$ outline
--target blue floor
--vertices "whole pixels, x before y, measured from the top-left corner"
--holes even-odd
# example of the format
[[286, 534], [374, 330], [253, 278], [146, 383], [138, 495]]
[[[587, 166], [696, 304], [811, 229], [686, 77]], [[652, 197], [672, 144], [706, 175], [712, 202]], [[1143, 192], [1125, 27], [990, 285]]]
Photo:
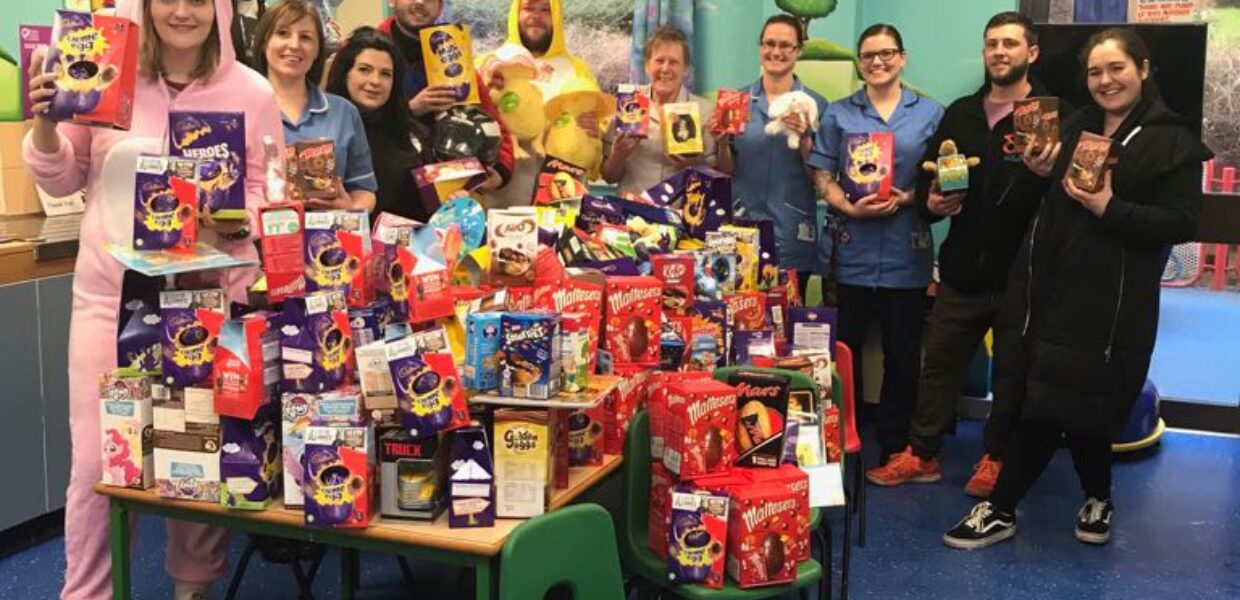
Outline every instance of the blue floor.
[[1163, 397], [1215, 405], [1240, 406], [1240, 293], [1231, 290], [1211, 291], [1201, 288], [1163, 288], [1158, 336], [1151, 366], [1150, 375]]
[[[1112, 544], [1102, 548], [1082, 545], [1073, 539], [1073, 519], [1082, 499], [1067, 453], [1062, 451], [1019, 511], [1017, 538], [986, 551], [964, 552], [946, 549], [938, 542], [942, 532], [971, 507], [972, 501], [960, 492], [980, 447], [980, 425], [965, 422], [945, 446], [942, 483], [888, 489], [868, 488], [869, 538], [865, 549], [854, 549], [851, 599], [945, 598], [1104, 599], [1173, 598], [1177, 600], [1240, 598], [1240, 439], [1168, 431], [1160, 448], [1145, 458], [1115, 465], [1116, 518]], [[416, 594], [404, 594], [399, 570], [392, 558], [364, 555], [361, 598], [460, 598], [472, 595], [468, 574], [449, 568], [413, 565], [419, 573]], [[55, 598], [63, 569], [63, 542], [57, 539], [0, 561], [0, 599]], [[153, 518], [141, 522], [138, 555], [147, 557], [133, 564], [136, 599], [171, 599], [171, 586], [162, 570], [163, 527]], [[291, 571], [254, 561], [239, 597], [272, 600], [295, 597]], [[330, 553], [315, 587], [316, 598], [337, 598], [338, 557]], [[243, 548], [243, 535], [232, 540], [234, 563]], [[838, 512], [833, 520], [838, 542], [840, 524]], [[226, 583], [219, 583], [214, 591], [221, 598]]]

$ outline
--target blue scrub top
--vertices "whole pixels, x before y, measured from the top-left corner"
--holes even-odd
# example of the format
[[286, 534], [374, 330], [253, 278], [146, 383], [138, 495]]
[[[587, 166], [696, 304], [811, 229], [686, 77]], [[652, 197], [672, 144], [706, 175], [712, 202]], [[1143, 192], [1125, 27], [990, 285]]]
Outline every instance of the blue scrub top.
[[[734, 208], [743, 209], [749, 219], [770, 220], [774, 222], [781, 267], [795, 268], [802, 274], [816, 271], [817, 248], [816, 195], [812, 181], [805, 168], [805, 163], [799, 151], [788, 149], [785, 135], [769, 136], [763, 131], [769, 120], [769, 104], [760, 79], [747, 88], [751, 101], [750, 117], [743, 134], [734, 137], [732, 143], [735, 165], [733, 177]], [[803, 87], [797, 79], [792, 90], [808, 93], [817, 102], [820, 118], [827, 109], [828, 101], [817, 93]]]
[[364, 190], [374, 192], [377, 188], [377, 181], [374, 173], [369, 146], [360, 114], [355, 106], [344, 98], [325, 92], [314, 86], [308, 86], [309, 95], [306, 108], [303, 112], [299, 121], [294, 123], [286, 116], [282, 114], [285, 143], [288, 147], [296, 142], [327, 138], [334, 141], [335, 147], [336, 171], [347, 191]]
[[[930, 283], [934, 251], [929, 222], [916, 205], [903, 206], [891, 217], [852, 219], [832, 210], [822, 237], [822, 259], [825, 265], [834, 251], [837, 263], [837, 278], [840, 283], [873, 288], [923, 288]], [[894, 133], [895, 151], [893, 186], [913, 194], [921, 160], [944, 112], [942, 105], [904, 88], [900, 102], [888, 121], [884, 121], [872, 106], [864, 88], [831, 105], [821, 123], [809, 162], [815, 168], [835, 174], [838, 180], [847, 134], [885, 131]]]

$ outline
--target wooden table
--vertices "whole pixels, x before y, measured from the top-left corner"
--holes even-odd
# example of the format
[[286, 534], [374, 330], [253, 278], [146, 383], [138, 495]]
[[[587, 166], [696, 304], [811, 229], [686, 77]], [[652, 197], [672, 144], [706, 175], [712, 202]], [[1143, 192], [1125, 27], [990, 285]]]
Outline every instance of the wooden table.
[[[342, 567], [342, 598], [352, 599], [357, 573], [357, 551], [405, 556], [420, 560], [472, 568], [475, 572], [475, 599], [491, 599], [497, 582], [499, 554], [511, 532], [525, 520], [519, 519], [497, 519], [494, 528], [448, 528], [446, 513], [432, 523], [376, 518], [367, 529], [330, 529], [305, 526], [302, 511], [280, 508], [258, 511], [227, 509], [217, 504], [161, 499], [154, 489], [137, 490], [100, 485], [95, 490], [110, 499], [109, 533], [111, 546], [113, 595], [116, 600], [130, 599], [129, 513], [143, 513], [218, 526], [254, 534], [280, 537], [339, 547], [344, 549]], [[607, 455], [602, 466], [570, 469], [569, 488], [553, 491], [550, 503], [550, 511], [567, 505], [620, 467], [622, 457]]]

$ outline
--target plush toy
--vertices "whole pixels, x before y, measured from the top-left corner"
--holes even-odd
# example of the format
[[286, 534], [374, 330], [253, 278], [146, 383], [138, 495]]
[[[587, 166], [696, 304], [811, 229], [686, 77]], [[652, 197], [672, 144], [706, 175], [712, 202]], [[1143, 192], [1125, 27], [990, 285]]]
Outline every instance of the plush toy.
[[975, 156], [967, 157], [960, 153], [953, 139], [944, 139], [939, 146], [938, 161], [923, 161], [922, 169], [933, 174], [940, 190], [945, 191], [958, 191], [968, 188], [968, 169], [980, 165], [980, 158]]
[[[480, 69], [485, 81], [493, 81], [498, 74], [504, 85], [490, 88], [491, 99], [499, 109], [500, 120], [517, 141], [533, 144], [536, 152], [541, 153], [541, 138], [546, 126], [543, 93], [534, 83], [543, 80], [548, 76], [549, 66], [534, 58], [524, 47], [516, 45], [505, 45], [486, 58]], [[514, 145], [514, 154], [519, 160], [529, 155], [519, 143]]]
[[769, 111], [770, 119], [764, 130], [767, 135], [773, 136], [782, 132], [787, 134], [788, 148], [795, 150], [799, 148], [801, 140], [800, 135], [786, 128], [782, 120], [785, 115], [800, 114], [802, 119], [809, 124], [808, 131], [815, 131], [818, 127], [819, 114], [817, 105], [813, 98], [803, 91], [793, 91], [784, 94], [771, 103]]
[[602, 122], [612, 117], [615, 107], [615, 98], [601, 92], [593, 82], [578, 78], [566, 83], [560, 94], [546, 103], [545, 114], [549, 125], [544, 138], [546, 156], [552, 156], [589, 170], [591, 178], [595, 177], [602, 158], [602, 139], [589, 136], [577, 123], [577, 116], [592, 112]]

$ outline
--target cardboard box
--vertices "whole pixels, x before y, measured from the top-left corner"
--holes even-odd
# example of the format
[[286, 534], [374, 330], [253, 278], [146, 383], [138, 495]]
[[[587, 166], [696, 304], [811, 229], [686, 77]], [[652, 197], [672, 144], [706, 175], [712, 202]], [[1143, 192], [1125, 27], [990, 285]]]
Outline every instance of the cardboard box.
[[472, 44], [469, 26], [460, 24], [444, 24], [421, 29], [420, 38], [427, 81], [429, 86], [444, 86], [452, 88], [455, 93], [455, 102], [462, 104], [480, 104], [480, 98], [474, 66]]
[[302, 460], [305, 445], [304, 438], [305, 432], [312, 424], [338, 424], [349, 425], [362, 423], [362, 407], [360, 395], [355, 388], [347, 388], [341, 391], [318, 394], [284, 392], [281, 398], [281, 435], [283, 442], [284, 504], [287, 508], [304, 505]]
[[1016, 151], [1022, 153], [1032, 145], [1034, 155], [1040, 155], [1045, 148], [1059, 142], [1059, 99], [1055, 97], [1033, 97], [1016, 100], [1013, 107], [1013, 127], [1015, 131]]
[[280, 404], [273, 401], [263, 406], [249, 419], [220, 417], [222, 443], [220, 463], [221, 481], [221, 502], [225, 507], [254, 510], [265, 510], [280, 497], [282, 480], [281, 465]]
[[183, 390], [169, 390], [161, 385], [153, 388], [154, 464], [156, 483], [161, 497], [219, 503], [221, 482], [220, 465], [220, 421], [215, 411], [212, 391], [208, 388], [187, 388]]
[[647, 546], [655, 555], [664, 560], [668, 559], [670, 522], [671, 518], [671, 495], [675, 480], [675, 476], [660, 462], [655, 462], [651, 467], [651, 479], [647, 531]]
[[368, 526], [376, 508], [375, 449], [372, 429], [365, 425], [310, 426], [305, 433], [305, 449], [302, 461], [305, 499], [304, 510], [305, 523], [310, 526], [340, 528], [364, 528]]
[[496, 516], [496, 484], [490, 449], [485, 429], [480, 426], [471, 426], [453, 432], [450, 458], [451, 472], [449, 484], [449, 528], [492, 527]]
[[736, 430], [736, 391], [732, 386], [713, 380], [674, 383], [668, 386], [668, 403], [663, 464], [681, 480], [728, 472], [736, 458], [735, 434]]
[[1095, 193], [1101, 190], [1104, 185], [1106, 172], [1113, 166], [1114, 141], [1109, 138], [1088, 132], [1082, 132], [1073, 153], [1071, 162], [1066, 175], [1080, 190]]
[[221, 289], [185, 291], [165, 291], [160, 294], [162, 366], [164, 383], [176, 389], [198, 386], [210, 386], [217, 339], [204, 324], [203, 313], [210, 313], [227, 318], [228, 307], [225, 292]]
[[318, 393], [333, 390], [346, 383], [350, 375], [349, 362], [352, 356], [352, 338], [348, 315], [343, 296], [338, 292], [320, 292], [301, 297], [290, 298], [284, 303], [283, 322], [281, 328], [282, 390], [286, 392], [305, 392]]
[[194, 159], [144, 154], [137, 158], [134, 192], [133, 248], [137, 250], [161, 250], [184, 254], [193, 252], [197, 244], [198, 206], [199, 201], [197, 188], [198, 164]]
[[665, 154], [672, 156], [684, 156], [701, 155], [704, 151], [702, 115], [696, 102], [669, 103], [662, 105], [661, 122]]
[[740, 487], [731, 491], [727, 552], [727, 572], [740, 589], [788, 583], [796, 580], [797, 553], [790, 545], [796, 543], [796, 524], [802, 502], [798, 494], [781, 485], [768, 483]]
[[345, 211], [312, 212], [305, 215], [304, 252], [307, 291], [338, 291], [345, 295], [348, 306], [358, 308], [363, 307], [373, 300], [373, 285], [368, 279], [366, 266], [371, 254], [371, 242], [368, 212], [349, 210]]
[[466, 356], [462, 371], [465, 384], [471, 390], [483, 392], [497, 390], [499, 386], [499, 364], [501, 345], [501, 312], [470, 313], [467, 318], [467, 327]]
[[724, 89], [718, 89], [717, 94], [715, 112], [718, 128], [721, 135], [740, 135], [744, 133], [746, 125], [750, 118], [751, 98], [748, 92]]
[[241, 220], [246, 218], [245, 173], [247, 167], [245, 114], [240, 112], [169, 111], [169, 154], [195, 159], [199, 164], [198, 179], [200, 210], [211, 213], [217, 219]]
[[651, 102], [648, 96], [632, 84], [622, 84], [617, 88], [616, 101], [615, 130], [616, 135], [625, 135], [637, 138], [649, 138], [651, 121], [650, 114]]
[[538, 516], [546, 511], [552, 464], [551, 446], [552, 434], [547, 411], [524, 411], [512, 409], [498, 409], [494, 415], [495, 437], [497, 441], [494, 453], [496, 496], [496, 516], [500, 518], [522, 518]]
[[290, 297], [304, 294], [306, 289], [305, 268], [303, 258], [304, 232], [304, 209], [301, 203], [284, 202], [262, 206], [259, 213], [263, 270], [267, 279], [268, 301], [274, 305]]
[[[24, 137], [31, 127], [31, 121], [18, 121], [14, 122], [0, 122], [0, 170], [6, 170], [25, 166], [22, 151], [22, 144]], [[26, 79], [22, 78], [23, 86]]]
[[147, 377], [124, 377], [105, 375], [100, 379], [100, 399], [102, 444], [102, 482], [106, 485], [139, 489], [151, 488], [154, 483], [152, 380]]
[[783, 488], [798, 500], [794, 510], [794, 517], [785, 516], [780, 523], [788, 525], [788, 536], [786, 540], [786, 550], [794, 561], [798, 563], [811, 558], [809, 521], [810, 503], [810, 485], [807, 473], [795, 465], [785, 464], [776, 469], [757, 468], [753, 469], [741, 469], [742, 473], [750, 479], [755, 486], [772, 485]]
[[696, 492], [688, 490], [672, 490], [671, 495], [671, 525], [667, 534], [669, 581], [678, 584], [703, 584], [714, 589], [723, 588], [728, 527], [729, 498], [727, 493]]
[[48, 116], [54, 120], [126, 130], [130, 127], [138, 65], [138, 26], [128, 19], [109, 15], [57, 10], [44, 72], [58, 74], [54, 84], [56, 91]]
[[740, 371], [730, 375], [727, 382], [736, 389], [738, 426], [736, 435], [738, 455], [737, 466], [778, 468], [783, 458], [790, 384], [789, 378], [781, 375], [751, 371]]
[[407, 337], [387, 344], [385, 350], [395, 390], [401, 423], [405, 432], [416, 438], [435, 436], [441, 432], [468, 425], [469, 415], [462, 386], [450, 353], [420, 353]]
[[497, 285], [512, 286], [530, 285], [534, 283], [536, 272], [535, 267], [538, 251], [538, 238], [537, 215], [533, 207], [508, 209], [490, 209], [487, 214], [487, 242], [491, 251], [490, 274], [492, 283]]
[[659, 364], [660, 338], [662, 327], [662, 311], [663, 282], [653, 277], [629, 276], [609, 276], [606, 281], [606, 307], [603, 347], [611, 353], [617, 363], [631, 363], [652, 366]]
[[401, 431], [389, 431], [381, 437], [379, 443], [380, 489], [380, 513], [385, 517], [430, 521], [436, 520], [445, 508], [446, 483], [449, 450], [448, 437], [434, 436], [417, 440]]
[[874, 195], [883, 200], [889, 196], [894, 176], [894, 134], [890, 132], [846, 133], [845, 140], [845, 152], [841, 162], [840, 184], [847, 199], [854, 203], [869, 195]]
[[562, 382], [562, 351], [560, 347], [560, 315], [546, 312], [525, 313], [505, 313], [501, 319], [501, 348], [499, 363], [500, 394], [504, 396], [547, 400], [559, 393]]

